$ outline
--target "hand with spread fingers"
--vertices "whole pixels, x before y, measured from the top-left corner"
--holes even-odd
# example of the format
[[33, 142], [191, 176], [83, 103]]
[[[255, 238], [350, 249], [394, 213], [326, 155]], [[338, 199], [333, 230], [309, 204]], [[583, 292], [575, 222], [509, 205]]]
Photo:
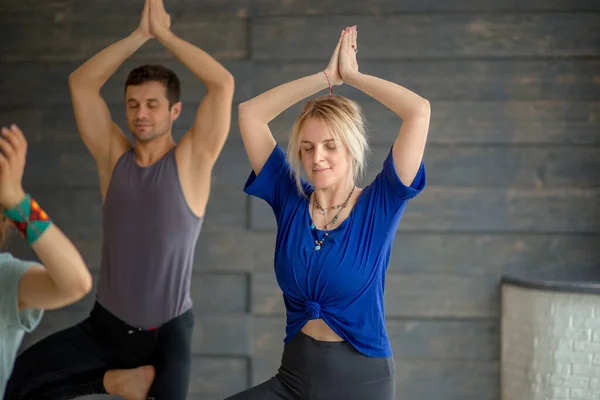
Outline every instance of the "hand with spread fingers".
[[171, 20], [170, 16], [166, 11], [164, 5], [163, 0], [148, 0], [150, 4], [149, 15], [149, 25], [151, 34], [155, 37], [159, 36], [164, 32], [169, 30], [171, 25]]
[[22, 179], [26, 161], [27, 143], [23, 134], [19, 128], [13, 124], [8, 128], [4, 127], [1, 129], [0, 144], [0, 204], [7, 209], [17, 204], [25, 197], [25, 193], [22, 187]]
[[357, 44], [357, 31], [356, 26], [352, 26], [346, 28], [343, 34], [339, 57], [339, 71], [344, 82], [347, 82], [354, 74], [358, 73], [357, 53], [358, 49]]

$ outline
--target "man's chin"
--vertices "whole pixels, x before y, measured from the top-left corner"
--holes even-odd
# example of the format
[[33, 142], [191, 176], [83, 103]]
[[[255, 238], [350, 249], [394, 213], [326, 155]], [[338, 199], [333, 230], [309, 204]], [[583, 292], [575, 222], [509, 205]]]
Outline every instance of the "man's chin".
[[151, 133], [152, 132], [144, 133], [137, 132], [132, 134], [134, 138], [137, 142], [141, 142], [143, 143], [152, 141], [155, 137], [156, 136]]

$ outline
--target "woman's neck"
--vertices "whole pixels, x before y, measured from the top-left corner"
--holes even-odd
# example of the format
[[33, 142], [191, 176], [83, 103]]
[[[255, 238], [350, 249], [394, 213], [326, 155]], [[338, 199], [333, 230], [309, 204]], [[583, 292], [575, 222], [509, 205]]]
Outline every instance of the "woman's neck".
[[316, 189], [314, 191], [314, 196], [316, 201], [321, 207], [326, 209], [334, 206], [343, 204], [345, 202], [350, 200], [349, 196], [355, 187], [355, 184], [351, 179], [326, 188]]

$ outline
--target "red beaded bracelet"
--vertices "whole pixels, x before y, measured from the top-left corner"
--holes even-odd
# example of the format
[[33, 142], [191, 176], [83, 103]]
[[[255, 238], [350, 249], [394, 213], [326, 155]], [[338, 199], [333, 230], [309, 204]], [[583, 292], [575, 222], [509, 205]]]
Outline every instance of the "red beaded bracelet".
[[332, 90], [332, 86], [328, 76], [325, 70], [323, 70], [324, 75], [325, 74], [327, 81], [329, 85], [330, 96], [331, 95], [333, 94]]

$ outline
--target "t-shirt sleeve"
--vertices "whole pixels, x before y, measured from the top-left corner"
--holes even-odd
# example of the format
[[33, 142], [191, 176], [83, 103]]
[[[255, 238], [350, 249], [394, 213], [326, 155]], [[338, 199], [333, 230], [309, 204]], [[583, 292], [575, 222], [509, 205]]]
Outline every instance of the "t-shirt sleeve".
[[277, 144], [261, 170], [257, 176], [252, 170], [244, 187], [244, 191], [248, 194], [264, 200], [270, 205], [277, 217], [279, 217], [287, 201], [291, 198], [297, 198], [299, 195], [291, 167], [286, 159], [286, 154], [278, 144]]
[[43, 315], [43, 310], [31, 308], [23, 309], [19, 311], [18, 296], [19, 284], [22, 277], [26, 270], [34, 264], [33, 262], [25, 261], [4, 255], [0, 261], [0, 286], [3, 290], [0, 290], [0, 321], [7, 326], [17, 327], [27, 332], [33, 331], [39, 324]]
[[370, 189], [382, 205], [387, 208], [401, 208], [408, 200], [413, 198], [424, 190], [426, 183], [426, 174], [424, 162], [422, 160], [418, 171], [412, 183], [408, 186], [401, 181], [395, 169], [392, 148], [383, 163], [383, 167], [381, 171], [370, 185]]

